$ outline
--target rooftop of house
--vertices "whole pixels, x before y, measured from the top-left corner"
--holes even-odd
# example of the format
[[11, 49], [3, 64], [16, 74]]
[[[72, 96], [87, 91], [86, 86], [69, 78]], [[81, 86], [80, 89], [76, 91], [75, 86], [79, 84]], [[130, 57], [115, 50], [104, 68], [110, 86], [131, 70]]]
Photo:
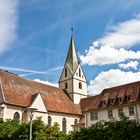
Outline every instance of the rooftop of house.
[[80, 106], [81, 104], [81, 110], [84, 112], [91, 110], [98, 109], [102, 109], [106, 107], [115, 106], [124, 105], [132, 103], [136, 103], [136, 102], [140, 101], [140, 81], [136, 81], [138, 82], [135, 82], [118, 86], [106, 89], [103, 90], [100, 94], [95, 96], [91, 96], [87, 98], [81, 99]]

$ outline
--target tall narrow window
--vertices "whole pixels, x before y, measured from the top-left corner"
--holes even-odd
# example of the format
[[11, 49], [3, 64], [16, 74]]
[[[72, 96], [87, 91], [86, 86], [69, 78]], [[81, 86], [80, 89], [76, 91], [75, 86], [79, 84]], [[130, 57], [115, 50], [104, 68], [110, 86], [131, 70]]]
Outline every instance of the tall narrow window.
[[65, 132], [67, 131], [66, 128], [67, 130], [66, 125], [66, 119], [64, 117], [62, 120], [62, 131]]
[[81, 69], [79, 67], [79, 77], [81, 77]]
[[78, 121], [76, 118], [74, 121], [74, 131], [77, 131], [78, 129], [78, 125], [77, 127]]
[[83, 83], [79, 82], [79, 89], [82, 89], [82, 84]]
[[67, 68], [65, 68], [65, 77], [67, 77]]
[[48, 125], [51, 125], [52, 123], [52, 119], [49, 115], [48, 117]]
[[129, 107], [129, 115], [131, 116], [135, 114], [134, 110], [134, 106], [130, 106], [132, 107]]
[[112, 110], [109, 110], [108, 113], [108, 118], [111, 119], [113, 118], [113, 114]]
[[77, 125], [78, 121], [76, 118], [74, 121], [74, 125]]
[[65, 89], [68, 89], [68, 83], [66, 81], [65, 85]]
[[124, 109], [120, 108], [118, 110], [118, 116], [121, 116], [123, 114], [123, 110]]
[[93, 120], [98, 120], [98, 112], [91, 112], [90, 115], [90, 119]]
[[20, 115], [17, 111], [16, 113], [15, 111], [13, 119], [18, 120], [20, 119]]

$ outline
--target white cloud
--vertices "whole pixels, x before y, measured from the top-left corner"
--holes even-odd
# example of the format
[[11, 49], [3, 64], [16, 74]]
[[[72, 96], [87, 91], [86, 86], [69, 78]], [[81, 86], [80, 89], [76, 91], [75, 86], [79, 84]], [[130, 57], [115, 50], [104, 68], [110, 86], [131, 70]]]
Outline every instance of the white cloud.
[[133, 46], [133, 45], [140, 44], [140, 17], [138, 16], [136, 16], [136, 17], [130, 20], [125, 21], [113, 26], [110, 26], [109, 30], [105, 35], [105, 36], [99, 39], [98, 40], [103, 43], [110, 45], [112, 45], [117, 48], [121, 48], [121, 47], [125, 48], [129, 48]]
[[43, 81], [39, 79], [34, 79], [34, 81], [48, 85], [55, 86], [53, 87], [58, 87], [58, 84], [56, 83], [52, 83], [48, 81]]
[[90, 81], [90, 83], [88, 87], [89, 94], [93, 95], [101, 93], [101, 92], [103, 89], [115, 86], [120, 85], [127, 83], [133, 82], [135, 81], [139, 81], [140, 79], [140, 72], [136, 72], [134, 73], [130, 71], [130, 72], [121, 71], [120, 69], [111, 69], [108, 71], [102, 72], [98, 74], [98, 75], [95, 79]]
[[130, 61], [129, 63], [125, 64], [123, 63], [119, 64], [119, 67], [123, 69], [127, 69], [132, 68], [136, 70], [137, 70], [138, 64], [139, 64], [138, 61]]
[[18, 4], [18, 0], [0, 0], [0, 53], [1, 53], [8, 49], [11, 43], [16, 39], [17, 34], [16, 32], [17, 24]]
[[90, 50], [86, 50], [85, 55], [80, 55], [80, 58], [83, 64], [94, 65], [98, 65], [113, 64], [123, 62], [130, 59], [140, 59], [140, 51], [137, 51], [127, 50], [123, 48], [115, 48], [111, 46], [107, 45], [105, 45], [100, 47], [94, 46], [92, 46], [88, 49]]

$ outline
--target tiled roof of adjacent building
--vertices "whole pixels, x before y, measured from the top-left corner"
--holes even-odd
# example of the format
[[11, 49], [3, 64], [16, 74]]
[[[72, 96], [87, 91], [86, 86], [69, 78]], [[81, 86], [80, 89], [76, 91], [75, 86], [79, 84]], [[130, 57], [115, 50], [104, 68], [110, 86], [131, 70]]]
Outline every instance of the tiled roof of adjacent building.
[[25, 107], [29, 107], [31, 105], [35, 95], [39, 93], [40, 93], [41, 96], [48, 111], [64, 113], [79, 115], [81, 115], [80, 105], [75, 105], [64, 91], [56, 87], [51, 86], [39, 83], [32, 80], [30, 80], [20, 77], [17, 75], [1, 70], [0, 71], [0, 81], [1, 79], [0, 88], [0, 103], [4, 102], [5, 103], [17, 106]]
[[80, 104], [81, 106], [82, 111], [86, 111], [96, 109], [101, 109], [105, 107], [117, 106], [122, 105], [134, 103], [140, 101], [140, 81], [136, 82], [135, 82], [123, 85], [110, 88], [106, 89], [104, 89], [101, 93], [101, 94], [82, 99]]

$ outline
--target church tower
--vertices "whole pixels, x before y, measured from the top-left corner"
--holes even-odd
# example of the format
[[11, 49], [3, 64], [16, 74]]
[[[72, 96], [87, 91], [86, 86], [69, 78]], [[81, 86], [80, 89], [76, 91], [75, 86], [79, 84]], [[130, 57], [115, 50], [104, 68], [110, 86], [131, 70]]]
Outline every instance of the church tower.
[[86, 78], [84, 74], [83, 70], [80, 64], [80, 63], [75, 46], [73, 35], [73, 33], [72, 32], [70, 43], [68, 52], [65, 63], [64, 67], [62, 71], [62, 73], [59, 80], [59, 87], [62, 89], [66, 90], [66, 91], [69, 95], [72, 100], [75, 104], [79, 104], [81, 98], [83, 98], [87, 97], [87, 83]]

